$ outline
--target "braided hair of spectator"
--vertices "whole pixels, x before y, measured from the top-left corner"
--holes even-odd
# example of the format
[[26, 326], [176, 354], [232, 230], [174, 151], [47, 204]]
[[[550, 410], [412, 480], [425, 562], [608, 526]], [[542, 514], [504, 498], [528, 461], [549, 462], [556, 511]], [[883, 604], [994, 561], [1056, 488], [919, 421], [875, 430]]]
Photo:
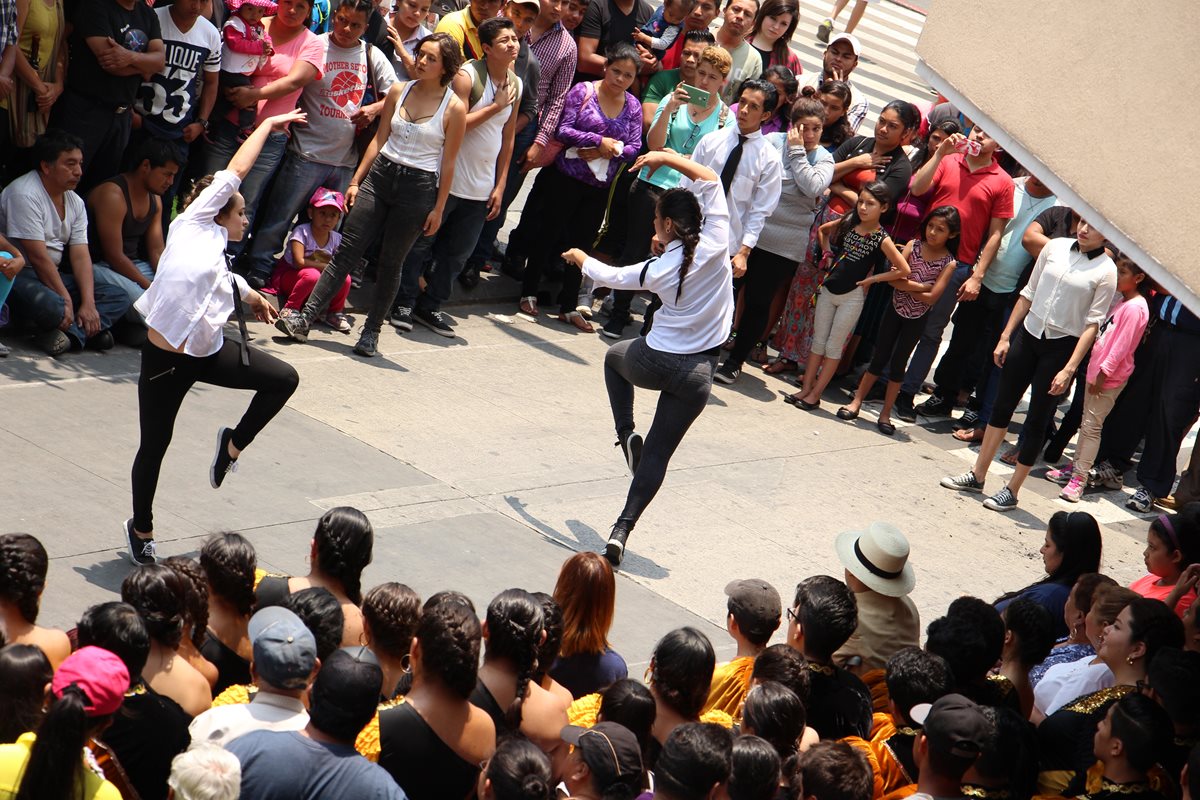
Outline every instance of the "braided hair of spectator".
[[248, 618], [253, 612], [255, 603], [254, 584], [256, 565], [256, 553], [252, 544], [237, 532], [222, 532], [210, 536], [201, 548], [199, 563], [204, 572], [210, 593], [231, 603], [240, 615]]
[[164, 564], [176, 572], [186, 585], [185, 607], [185, 633], [198, 650], [202, 647], [206, 636], [208, 620], [208, 590], [203, 570], [195, 559], [175, 555], [165, 560]]
[[45, 585], [48, 566], [48, 555], [43, 545], [33, 536], [23, 533], [0, 534], [0, 600], [12, 604], [28, 624], [35, 624], [39, 613], [40, 597]]
[[417, 627], [416, 638], [421, 647], [423, 671], [434, 677], [448, 689], [463, 700], [467, 700], [476, 686], [481, 639], [481, 627], [472, 603], [464, 594], [452, 591], [443, 591], [432, 596], [426, 601]]
[[540, 602], [526, 590], [515, 588], [502, 592], [494, 598], [487, 609], [486, 622], [488, 630], [487, 659], [503, 659], [512, 663], [517, 673], [515, 697], [505, 712], [505, 723], [513, 730], [520, 728], [523, 702], [538, 665], [538, 656], [544, 633], [544, 616]]
[[373, 538], [373, 527], [363, 512], [350, 507], [336, 507], [326, 512], [319, 520], [314, 537], [316, 556], [316, 567], [325, 575], [340, 582], [347, 597], [356, 605], [362, 605], [361, 573], [372, 560]]
[[549, 758], [540, 748], [525, 738], [513, 736], [501, 740], [489, 761], [485, 775], [497, 800], [550, 800], [553, 794], [554, 786]]
[[[388, 582], [374, 587], [365, 594], [362, 609], [365, 624], [369, 632], [371, 649], [377, 654], [404, 662], [408, 656], [421, 614], [421, 599], [415, 591], [406, 585], [398, 582]], [[411, 672], [407, 672], [401, 679], [397, 687], [384, 687], [385, 693], [390, 695], [393, 691], [406, 695], [411, 686]]]
[[150, 564], [135, 569], [124, 580], [121, 587], [122, 600], [135, 608], [142, 619], [151, 640], [171, 649], [176, 649], [181, 641], [186, 617], [186, 584], [179, 574], [169, 567], [159, 564]]

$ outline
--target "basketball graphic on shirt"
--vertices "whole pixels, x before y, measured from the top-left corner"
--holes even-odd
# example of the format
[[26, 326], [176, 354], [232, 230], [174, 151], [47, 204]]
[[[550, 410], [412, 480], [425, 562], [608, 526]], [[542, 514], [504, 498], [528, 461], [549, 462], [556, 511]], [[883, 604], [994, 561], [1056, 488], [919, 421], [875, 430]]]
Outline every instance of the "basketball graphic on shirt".
[[134, 52], [141, 53], [147, 50], [149, 42], [149, 37], [144, 31], [135, 28], [131, 28], [124, 33], [123, 42], [125, 48]]
[[329, 86], [329, 97], [331, 101], [341, 108], [356, 108], [361, 103], [364, 92], [364, 84], [362, 78], [353, 72], [347, 70], [336, 73], [331, 80]]

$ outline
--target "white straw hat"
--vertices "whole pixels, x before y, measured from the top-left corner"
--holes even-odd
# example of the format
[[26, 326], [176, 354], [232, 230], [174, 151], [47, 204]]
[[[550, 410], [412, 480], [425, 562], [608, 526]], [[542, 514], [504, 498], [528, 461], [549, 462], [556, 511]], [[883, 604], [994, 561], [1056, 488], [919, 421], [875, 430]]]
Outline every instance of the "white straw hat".
[[889, 523], [876, 521], [870, 524], [866, 531], [848, 531], [838, 535], [835, 546], [839, 558], [847, 570], [869, 588], [885, 596], [899, 597], [909, 594], [915, 586], [915, 577], [912, 567], [907, 563], [910, 549], [907, 539], [899, 529]]

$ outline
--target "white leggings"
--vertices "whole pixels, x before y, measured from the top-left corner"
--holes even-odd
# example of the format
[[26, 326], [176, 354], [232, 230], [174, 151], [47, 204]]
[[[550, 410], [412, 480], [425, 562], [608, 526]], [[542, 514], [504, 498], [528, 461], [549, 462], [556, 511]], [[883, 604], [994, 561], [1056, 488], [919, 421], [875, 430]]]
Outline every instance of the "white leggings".
[[846, 344], [855, 327], [865, 302], [865, 291], [857, 287], [846, 293], [839, 295], [822, 289], [818, 296], [814, 315], [811, 353], [833, 359], [840, 359]]

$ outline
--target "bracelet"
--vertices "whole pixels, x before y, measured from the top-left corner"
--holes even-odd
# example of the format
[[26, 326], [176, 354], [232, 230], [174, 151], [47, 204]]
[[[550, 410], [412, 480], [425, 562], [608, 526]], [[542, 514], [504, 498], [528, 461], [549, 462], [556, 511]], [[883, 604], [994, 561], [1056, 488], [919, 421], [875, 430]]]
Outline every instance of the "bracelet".
[[359, 187], [360, 184], [356, 183], [350, 183], [347, 188], [355, 188]]

